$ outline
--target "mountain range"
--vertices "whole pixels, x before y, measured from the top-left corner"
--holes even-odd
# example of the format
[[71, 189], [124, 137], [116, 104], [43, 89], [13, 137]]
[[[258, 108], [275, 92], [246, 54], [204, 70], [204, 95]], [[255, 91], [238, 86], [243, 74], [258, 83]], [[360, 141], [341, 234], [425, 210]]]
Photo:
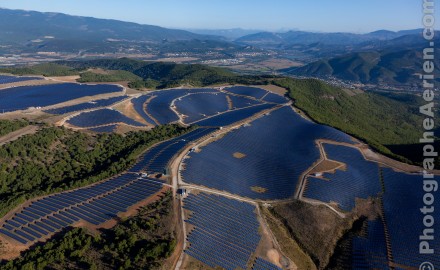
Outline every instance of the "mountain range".
[[414, 30], [407, 30], [395, 32], [386, 30], [381, 30], [365, 34], [343, 33], [345, 32], [333, 33], [323, 33], [299, 31], [289, 31], [284, 33], [264, 32], [257, 33], [241, 37], [236, 40], [236, 42], [251, 45], [269, 46], [274, 45], [293, 45], [297, 44], [304, 45], [309, 45], [315, 43], [320, 43], [328, 45], [353, 45], [371, 41], [383, 41], [390, 40], [407, 35], [420, 34], [422, 30], [416, 29]]

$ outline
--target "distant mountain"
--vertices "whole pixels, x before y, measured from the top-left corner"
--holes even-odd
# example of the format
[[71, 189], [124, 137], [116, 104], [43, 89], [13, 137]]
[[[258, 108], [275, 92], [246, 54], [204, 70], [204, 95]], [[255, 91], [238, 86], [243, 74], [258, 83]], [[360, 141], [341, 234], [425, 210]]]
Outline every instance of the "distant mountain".
[[182, 30], [169, 29], [156, 26], [148, 25], [105, 19], [98, 19], [90, 17], [71, 16], [59, 13], [46, 13], [31, 11], [0, 9], [0, 23], [1, 27], [0, 36], [0, 42], [17, 43], [23, 43], [28, 42], [39, 43], [52, 42], [56, 40], [70, 41], [69, 40], [93, 42], [118, 41], [122, 40], [129, 41], [156, 42], [160, 42], [164, 40], [173, 41], [197, 39], [218, 39], [220, 38], [206, 35], [200, 35]]
[[33, 11], [13, 10], [0, 8], [0, 23], [1, 27], [0, 36], [0, 53], [18, 54], [28, 52], [32, 53], [41, 51], [58, 52], [74, 52], [91, 51], [99, 53], [117, 52], [123, 50], [128, 51], [134, 46], [138, 51], [148, 51], [149, 47], [154, 46], [158, 47], [164, 42], [177, 42], [195, 40], [208, 40], [224, 42], [224, 38], [216, 36], [201, 35], [182, 30], [169, 29], [157, 26], [118, 21], [117, 20], [99, 19], [88, 17], [72, 16], [60, 13], [45, 13]]
[[409, 30], [396, 32], [384, 30], [377, 31], [365, 34], [343, 33], [344, 32], [336, 33], [322, 33], [299, 31], [289, 31], [284, 33], [262, 32], [249, 35], [239, 38], [235, 41], [237, 42], [249, 45], [260, 45], [264, 46], [273, 45], [308, 45], [316, 43], [319, 43], [327, 45], [354, 45], [375, 40], [388, 40], [397, 38], [402, 36], [416, 33], [420, 34], [422, 30]]
[[[320, 60], [298, 68], [293, 68], [284, 70], [286, 73], [296, 75], [318, 77], [325, 77], [332, 76], [340, 79], [360, 82], [365, 83], [378, 83], [394, 85], [403, 85], [420, 84], [420, 80], [418, 76], [422, 67], [422, 48], [418, 50], [395, 50], [359, 52], [349, 54], [329, 59]], [[436, 56], [437, 73], [439, 70], [440, 62]]]
[[244, 36], [253, 34], [261, 32], [261, 30], [251, 30], [238, 28], [235, 28], [231, 29], [186, 29], [189, 31], [193, 33], [204, 35], [208, 35], [219, 36], [226, 38], [228, 40], [234, 40]]

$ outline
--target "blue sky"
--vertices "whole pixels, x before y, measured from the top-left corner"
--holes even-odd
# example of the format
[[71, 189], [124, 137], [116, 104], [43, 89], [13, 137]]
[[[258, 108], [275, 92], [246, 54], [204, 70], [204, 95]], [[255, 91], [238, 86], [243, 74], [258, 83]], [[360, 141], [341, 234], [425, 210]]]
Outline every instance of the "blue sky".
[[0, 0], [0, 7], [6, 8], [56, 12], [61, 12], [74, 15], [89, 16], [100, 18], [108, 18], [173, 28], [223, 29], [228, 28], [262, 29], [266, 30], [295, 29], [328, 32], [334, 32], [338, 31], [362, 33], [382, 29], [396, 30], [421, 28], [422, 6], [422, 0]]

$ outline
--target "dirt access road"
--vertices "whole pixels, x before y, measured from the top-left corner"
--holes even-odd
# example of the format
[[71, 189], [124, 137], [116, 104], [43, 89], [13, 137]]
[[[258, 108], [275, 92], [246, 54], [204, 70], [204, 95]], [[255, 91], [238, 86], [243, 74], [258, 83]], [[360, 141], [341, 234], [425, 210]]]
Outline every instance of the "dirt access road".
[[20, 129], [13, 132], [11, 132], [1, 137], [0, 138], [0, 146], [18, 139], [19, 138], [25, 135], [34, 134], [41, 128], [39, 126], [31, 125], [30, 125]]

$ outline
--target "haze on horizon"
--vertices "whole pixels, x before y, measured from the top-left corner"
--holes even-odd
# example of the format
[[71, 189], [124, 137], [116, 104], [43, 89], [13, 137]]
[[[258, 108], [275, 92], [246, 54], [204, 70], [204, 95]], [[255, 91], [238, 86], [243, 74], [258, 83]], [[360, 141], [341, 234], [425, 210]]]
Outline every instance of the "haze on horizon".
[[377, 0], [352, 1], [340, 0], [318, 0], [314, 1], [306, 0], [287, 1], [277, 0], [209, 0], [131, 0], [127, 1], [115, 0], [84, 0], [67, 1], [53, 0], [0, 0], [0, 8], [32, 10], [44, 12], [59, 12], [74, 15], [119, 20], [179, 29], [230, 29], [235, 28], [277, 31], [296, 29], [307, 31], [364, 33], [384, 29], [394, 31], [421, 28], [422, 1], [406, 0], [389, 0], [385, 1]]

